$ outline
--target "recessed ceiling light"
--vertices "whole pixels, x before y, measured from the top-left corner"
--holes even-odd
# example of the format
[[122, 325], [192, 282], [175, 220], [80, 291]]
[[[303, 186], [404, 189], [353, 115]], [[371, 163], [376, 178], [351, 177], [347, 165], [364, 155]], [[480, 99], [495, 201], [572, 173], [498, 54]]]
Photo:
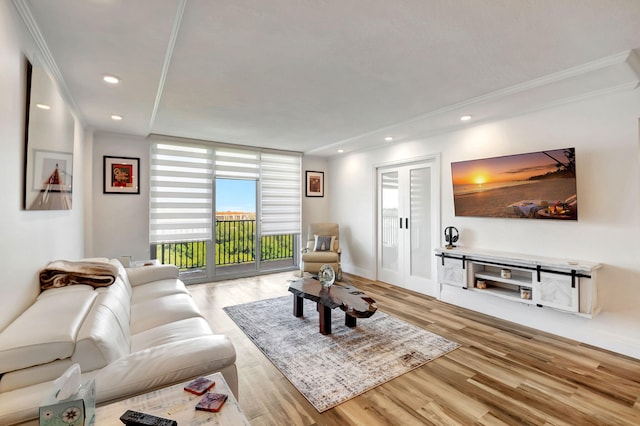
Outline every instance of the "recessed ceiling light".
[[393, 139], [394, 138], [390, 136], [388, 136], [383, 140], [388, 141], [392, 141]]
[[52, 108], [48, 105], [44, 104], [37, 103], [39, 104], [36, 104], [37, 108], [43, 109], [46, 110], [48, 110]]
[[111, 119], [117, 121], [119, 121], [123, 119], [124, 118], [120, 115], [115, 114], [111, 115]]
[[343, 153], [344, 151], [344, 149], [338, 149], [337, 152], [339, 153]]
[[120, 82], [120, 78], [117, 77], [112, 75], [105, 75], [102, 80], [110, 84], [117, 84]]
[[463, 115], [465, 116], [461, 116], [460, 119], [462, 121], [467, 121], [471, 119], [473, 117], [470, 115]]

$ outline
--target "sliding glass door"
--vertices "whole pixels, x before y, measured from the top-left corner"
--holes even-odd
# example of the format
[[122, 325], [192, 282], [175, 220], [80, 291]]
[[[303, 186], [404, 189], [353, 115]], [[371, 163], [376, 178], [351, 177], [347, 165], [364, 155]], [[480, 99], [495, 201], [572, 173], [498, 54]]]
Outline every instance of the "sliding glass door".
[[256, 238], [258, 234], [256, 218], [257, 181], [249, 180], [217, 178], [215, 182], [215, 210], [214, 227], [215, 233], [214, 237], [215, 245], [214, 261], [208, 263], [214, 266], [213, 274], [216, 276], [240, 274], [257, 271], [257, 258], [256, 253], [260, 252], [260, 241]]

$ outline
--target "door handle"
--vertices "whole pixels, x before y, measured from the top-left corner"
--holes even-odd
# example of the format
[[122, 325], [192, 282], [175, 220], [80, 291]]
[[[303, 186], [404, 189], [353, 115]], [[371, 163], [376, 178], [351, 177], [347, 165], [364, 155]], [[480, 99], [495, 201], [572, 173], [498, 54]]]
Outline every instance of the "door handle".
[[405, 218], [405, 229], [409, 229], [409, 222], [408, 218]]
[[399, 226], [401, 230], [402, 228], [402, 218], [399, 218]]

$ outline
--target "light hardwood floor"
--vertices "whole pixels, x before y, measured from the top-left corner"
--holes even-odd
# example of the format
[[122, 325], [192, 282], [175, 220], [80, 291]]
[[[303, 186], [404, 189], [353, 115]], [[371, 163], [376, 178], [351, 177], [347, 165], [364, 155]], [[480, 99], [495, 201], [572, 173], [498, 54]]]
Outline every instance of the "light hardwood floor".
[[286, 279], [294, 277], [294, 271], [256, 277], [194, 285], [189, 288], [202, 311], [217, 332], [228, 335], [236, 346], [239, 381], [239, 402], [252, 425], [562, 425], [640, 425], [640, 361], [444, 303], [425, 296], [383, 283], [345, 274], [344, 280], [360, 288], [377, 301], [378, 309], [459, 343], [462, 347], [320, 415], [223, 312], [222, 307], [291, 294], [287, 290]]

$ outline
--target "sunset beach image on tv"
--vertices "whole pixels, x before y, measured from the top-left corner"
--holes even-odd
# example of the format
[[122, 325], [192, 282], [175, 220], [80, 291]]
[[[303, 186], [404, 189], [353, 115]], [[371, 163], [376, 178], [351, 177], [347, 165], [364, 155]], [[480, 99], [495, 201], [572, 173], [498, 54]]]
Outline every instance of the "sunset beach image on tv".
[[575, 147], [553, 150], [451, 163], [455, 214], [457, 216], [494, 217], [568, 220], [577, 220], [578, 214], [576, 180]]

